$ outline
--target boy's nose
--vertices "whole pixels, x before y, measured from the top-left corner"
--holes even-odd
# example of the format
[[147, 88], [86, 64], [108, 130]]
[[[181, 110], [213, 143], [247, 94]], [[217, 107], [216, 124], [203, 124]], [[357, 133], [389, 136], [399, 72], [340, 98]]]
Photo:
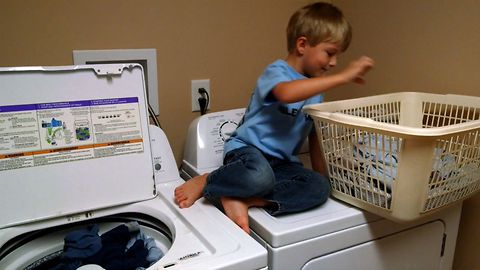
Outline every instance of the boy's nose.
[[334, 56], [330, 58], [329, 66], [334, 67], [336, 66], [337, 62], [337, 58], [338, 57]]

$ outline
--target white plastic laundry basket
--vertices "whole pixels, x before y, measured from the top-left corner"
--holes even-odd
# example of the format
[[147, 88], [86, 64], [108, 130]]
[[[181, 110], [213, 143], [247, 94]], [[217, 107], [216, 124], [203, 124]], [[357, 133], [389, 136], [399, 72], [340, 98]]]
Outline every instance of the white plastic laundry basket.
[[453, 95], [445, 95], [411, 92], [397, 93], [324, 103], [306, 106], [303, 110], [314, 119], [316, 129], [328, 167], [333, 196], [351, 204], [389, 219], [401, 222], [414, 220], [473, 195], [480, 187], [480, 97]]

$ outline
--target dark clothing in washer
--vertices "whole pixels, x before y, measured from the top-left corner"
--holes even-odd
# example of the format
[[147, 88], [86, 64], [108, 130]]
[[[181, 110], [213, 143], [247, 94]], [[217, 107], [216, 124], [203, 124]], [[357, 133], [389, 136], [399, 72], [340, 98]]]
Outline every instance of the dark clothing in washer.
[[145, 249], [143, 240], [137, 240], [131, 248], [127, 250], [126, 249], [127, 244], [131, 237], [128, 227], [124, 225], [121, 225], [105, 233], [101, 237], [102, 243], [102, 247], [99, 252], [90, 257], [85, 259], [85, 264], [97, 264], [108, 270], [127, 270], [134, 269], [138, 267], [147, 267], [149, 264], [146, 258], [148, 254], [148, 250]]
[[[65, 242], [64, 251], [62, 255], [61, 262], [52, 270], [67, 270], [76, 269], [81, 266], [87, 264], [96, 264], [108, 270], [129, 270], [141, 267], [147, 267], [152, 263], [146, 260], [149, 250], [146, 248], [143, 240], [136, 240], [132, 246], [127, 249], [127, 244], [132, 237], [131, 226], [121, 225], [116, 227], [100, 236], [98, 234], [98, 225], [92, 225], [84, 229], [77, 230], [70, 233], [65, 237]], [[137, 230], [133, 233], [138, 234], [140, 230]]]

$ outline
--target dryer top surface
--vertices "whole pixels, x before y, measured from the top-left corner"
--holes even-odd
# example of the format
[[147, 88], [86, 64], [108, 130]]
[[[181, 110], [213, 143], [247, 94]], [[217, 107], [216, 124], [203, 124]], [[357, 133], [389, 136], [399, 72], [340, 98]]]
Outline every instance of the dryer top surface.
[[382, 218], [364, 211], [362, 211], [330, 197], [325, 204], [310, 210], [302, 212], [275, 217], [270, 215], [262, 209], [257, 208], [253, 208], [249, 210], [250, 223], [250, 227], [263, 239], [273, 247], [279, 247], [303, 241], [336, 232], [345, 229], [375, 221]]

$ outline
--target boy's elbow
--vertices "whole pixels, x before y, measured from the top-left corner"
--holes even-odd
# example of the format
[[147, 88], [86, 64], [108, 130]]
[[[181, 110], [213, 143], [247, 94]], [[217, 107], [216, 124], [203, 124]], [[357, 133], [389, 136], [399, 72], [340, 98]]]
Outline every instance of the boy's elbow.
[[285, 89], [279, 88], [275, 88], [272, 92], [272, 93], [276, 100], [282, 103], [290, 103], [295, 102], [289, 93], [289, 91], [285, 91]]
[[281, 97], [277, 97], [277, 100], [280, 102], [286, 104], [295, 102], [292, 99], [287, 96], [279, 96]]

